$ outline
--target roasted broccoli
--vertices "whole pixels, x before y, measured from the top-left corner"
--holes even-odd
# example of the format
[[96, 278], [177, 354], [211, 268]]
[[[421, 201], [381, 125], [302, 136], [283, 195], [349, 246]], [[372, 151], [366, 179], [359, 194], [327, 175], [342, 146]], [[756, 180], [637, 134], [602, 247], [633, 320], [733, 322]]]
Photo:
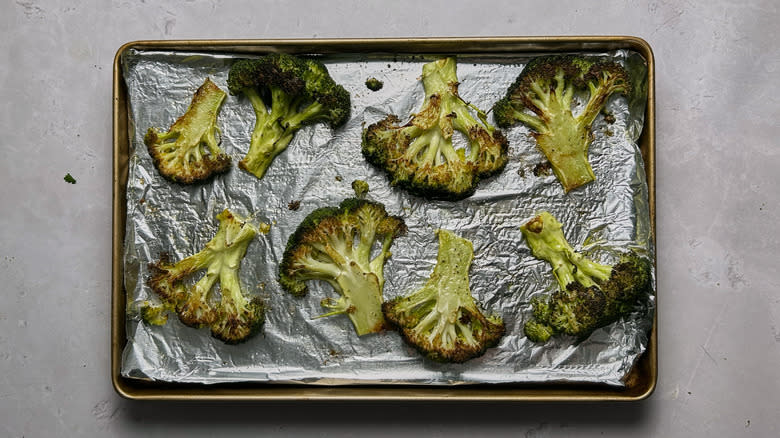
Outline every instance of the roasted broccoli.
[[[530, 127], [540, 149], [551, 163], [555, 174], [567, 192], [596, 179], [588, 159], [588, 149], [593, 137], [590, 127], [612, 93], [629, 93], [631, 87], [627, 72], [617, 62], [593, 60], [589, 58], [566, 55], [536, 57], [531, 60], [508, 90], [506, 96], [494, 105], [493, 113], [498, 126], [505, 128], [521, 122]], [[575, 116], [572, 106], [577, 96], [583, 93], [587, 95], [583, 108]]]
[[196, 92], [188, 109], [170, 128], [167, 132], [162, 132], [153, 127], [148, 129], [143, 140], [156, 167], [162, 176], [176, 183], [191, 184], [203, 181], [214, 175], [228, 171], [231, 166], [231, 158], [220, 148], [217, 136], [220, 131], [217, 125], [217, 115], [227, 94], [207, 78]]
[[[151, 276], [149, 283], [152, 290], [165, 302], [174, 308], [181, 322], [194, 328], [209, 327], [213, 336], [229, 344], [237, 344], [245, 341], [260, 331], [265, 319], [265, 305], [259, 297], [249, 297], [242, 291], [238, 273], [240, 265], [249, 244], [257, 233], [257, 228], [251, 224], [240, 219], [227, 209], [217, 215], [219, 228], [214, 238], [206, 244], [204, 249], [175, 263], [171, 263], [164, 254], [158, 262], [150, 265]], [[206, 270], [205, 275], [191, 286], [185, 285], [185, 279], [201, 270]], [[215, 297], [214, 285], [219, 282], [219, 300]]]
[[641, 299], [648, 294], [650, 286], [650, 262], [633, 251], [622, 254], [620, 261], [614, 266], [599, 264], [574, 251], [565, 238], [560, 224], [549, 212], [543, 212], [522, 226], [521, 230], [534, 256], [550, 263], [559, 288], [547, 298], [535, 297], [532, 301], [533, 320], [526, 323], [524, 328], [526, 336], [534, 342], [545, 342], [553, 335], [562, 333], [582, 339], [588, 336], [596, 329], [610, 324], [634, 310]]
[[[321, 317], [344, 314], [350, 318], [358, 335], [381, 331], [386, 327], [381, 307], [384, 281], [383, 270], [386, 259], [391, 256], [390, 249], [393, 239], [405, 232], [406, 228], [401, 218], [388, 215], [382, 204], [354, 198], [343, 200], [339, 207], [326, 207], [315, 210], [309, 214], [290, 237], [280, 265], [280, 282], [283, 288], [293, 295], [302, 296], [307, 292], [306, 280], [323, 280], [330, 284], [340, 296], [337, 300], [326, 298], [320, 304], [331, 311]], [[372, 259], [373, 246], [378, 240], [382, 247]]]
[[259, 178], [263, 177], [275, 157], [287, 148], [299, 129], [308, 124], [327, 122], [335, 129], [348, 121], [350, 110], [350, 97], [348, 92], [331, 77], [325, 65], [316, 60], [278, 53], [268, 55], [258, 59], [248, 59], [238, 60], [231, 66], [227, 83], [231, 94], [244, 95], [254, 108], [256, 120], [250, 143], [249, 151], [239, 166]]
[[[431, 199], [460, 200], [473, 194], [479, 180], [500, 173], [508, 162], [508, 142], [501, 132], [486, 122], [485, 114], [462, 100], [458, 93], [458, 80], [456, 74], [456, 59], [449, 57], [423, 65], [422, 82], [426, 97], [419, 112], [413, 115], [408, 123], [401, 125], [398, 117], [393, 114], [363, 130], [362, 152], [368, 162], [385, 171], [392, 183], [420, 196]], [[465, 135], [467, 144], [464, 149], [453, 145], [454, 130]], [[470, 108], [477, 113], [478, 121], [470, 112]]]
[[382, 308], [386, 318], [392, 325], [396, 326], [406, 341], [427, 357], [435, 361], [460, 363], [481, 355], [490, 347], [496, 345], [505, 332], [505, 325], [499, 316], [485, 316], [480, 310], [471, 293], [469, 285], [469, 269], [473, 259], [473, 246], [471, 242], [444, 229], [438, 230], [439, 244], [437, 263], [429, 279], [422, 288], [406, 296], [393, 299], [384, 303]]

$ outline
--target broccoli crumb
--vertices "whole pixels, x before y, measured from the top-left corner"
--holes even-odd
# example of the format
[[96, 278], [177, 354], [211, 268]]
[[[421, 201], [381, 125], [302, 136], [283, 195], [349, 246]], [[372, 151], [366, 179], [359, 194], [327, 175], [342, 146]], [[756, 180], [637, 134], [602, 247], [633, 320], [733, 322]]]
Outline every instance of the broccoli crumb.
[[343, 179], [343, 177], [339, 175], [336, 175], [335, 178], [336, 181], [341, 182]]
[[369, 191], [369, 186], [367, 182], [362, 180], [354, 180], [351, 185], [351, 186], [355, 193], [356, 197], [360, 199], [364, 198]]
[[545, 176], [549, 176], [552, 169], [549, 161], [544, 161], [546, 162], [538, 163], [535, 167], [534, 165], [533, 171], [534, 175], [538, 177]]
[[288, 203], [288, 209], [292, 211], [296, 211], [299, 210], [301, 203], [301, 201], [299, 200], [295, 200]]
[[64, 177], [64, 181], [65, 181], [70, 184], [76, 184], [77, 181], [76, 180], [70, 173], [67, 173]]
[[366, 87], [372, 91], [377, 91], [383, 88], [383, 82], [377, 79], [377, 78], [372, 77], [368, 79], [367, 79], [365, 83]]

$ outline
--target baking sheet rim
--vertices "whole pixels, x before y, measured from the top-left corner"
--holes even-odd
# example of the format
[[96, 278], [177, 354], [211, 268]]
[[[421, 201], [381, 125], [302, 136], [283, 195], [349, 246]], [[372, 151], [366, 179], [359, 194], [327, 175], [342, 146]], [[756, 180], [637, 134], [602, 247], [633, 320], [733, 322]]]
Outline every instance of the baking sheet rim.
[[128, 42], [118, 49], [113, 64], [113, 177], [111, 343], [111, 372], [113, 385], [118, 394], [128, 399], [147, 400], [402, 400], [523, 401], [636, 401], [645, 399], [653, 393], [657, 382], [657, 304], [647, 350], [638, 360], [628, 378], [625, 388], [586, 384], [509, 384], [453, 386], [385, 385], [314, 386], [302, 384], [221, 384], [211, 385], [144, 382], [122, 377], [120, 373], [122, 351], [126, 342], [124, 326], [125, 320], [125, 292], [123, 286], [122, 250], [124, 243], [128, 151], [126, 95], [121, 66], [121, 55], [129, 49], [245, 52], [283, 48], [292, 51], [311, 51], [335, 53], [382, 51], [402, 47], [404, 52], [477, 53], [630, 49], [639, 52], [648, 62], [648, 95], [644, 128], [640, 142], [647, 177], [652, 242], [657, 254], [655, 235], [655, 115], [654, 60], [651, 46], [641, 38], [629, 36], [548, 36], [540, 37], [416, 38], [340, 39], [180, 40], [147, 40]]

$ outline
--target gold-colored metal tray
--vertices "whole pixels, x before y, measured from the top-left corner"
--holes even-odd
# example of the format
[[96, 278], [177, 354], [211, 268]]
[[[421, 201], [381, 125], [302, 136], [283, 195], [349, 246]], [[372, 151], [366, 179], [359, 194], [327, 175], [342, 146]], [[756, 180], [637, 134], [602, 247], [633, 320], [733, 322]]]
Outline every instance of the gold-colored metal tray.
[[652, 50], [648, 43], [640, 38], [625, 36], [568, 36], [564, 37], [526, 37], [370, 39], [230, 40], [138, 41], [125, 44], [117, 51], [113, 66], [113, 236], [111, 336], [111, 372], [114, 389], [125, 398], [143, 400], [393, 400], [514, 401], [637, 401], [648, 397], [655, 389], [657, 378], [657, 303], [653, 326], [646, 351], [637, 361], [622, 387], [593, 384], [566, 383], [465, 385], [460, 386], [388, 385], [319, 386], [286, 384], [236, 383], [207, 385], [142, 381], [122, 377], [120, 371], [122, 351], [126, 343], [125, 322], [126, 295], [123, 285], [123, 250], [126, 219], [126, 190], [129, 158], [128, 111], [127, 93], [121, 63], [122, 54], [132, 49], [143, 50], [254, 53], [281, 51], [290, 53], [351, 54], [433, 54], [476, 54], [507, 55], [562, 51], [599, 51], [629, 49], [641, 54], [648, 63], [648, 92], [644, 128], [639, 141], [648, 180], [651, 234], [655, 247], [655, 115], [654, 60]]

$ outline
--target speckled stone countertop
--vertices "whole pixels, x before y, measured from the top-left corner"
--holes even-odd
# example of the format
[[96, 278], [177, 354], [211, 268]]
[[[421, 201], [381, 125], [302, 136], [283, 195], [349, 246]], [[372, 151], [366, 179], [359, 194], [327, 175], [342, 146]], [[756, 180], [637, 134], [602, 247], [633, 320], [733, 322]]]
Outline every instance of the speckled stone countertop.
[[[778, 2], [770, 0], [743, 2], [608, 1], [589, 4], [577, 1], [413, 2], [346, 1], [338, 2], [292, 1], [4, 1], [0, 17], [0, 281], [3, 293], [0, 308], [0, 436], [330, 436], [597, 436], [634, 437], [780, 436], [780, 293], [776, 262], [780, 249], [777, 221], [780, 208], [780, 109], [776, 86], [780, 66]], [[147, 39], [478, 36], [522, 36], [527, 35], [633, 35], [647, 40], [655, 52], [657, 113], [656, 169], [659, 320], [659, 384], [647, 401], [630, 404], [519, 404], [284, 403], [230, 404], [140, 403], [121, 399], [111, 387], [109, 361], [112, 154], [111, 123], [112, 60], [118, 48], [128, 41]], [[77, 180], [73, 185], [62, 179], [68, 172]]]

